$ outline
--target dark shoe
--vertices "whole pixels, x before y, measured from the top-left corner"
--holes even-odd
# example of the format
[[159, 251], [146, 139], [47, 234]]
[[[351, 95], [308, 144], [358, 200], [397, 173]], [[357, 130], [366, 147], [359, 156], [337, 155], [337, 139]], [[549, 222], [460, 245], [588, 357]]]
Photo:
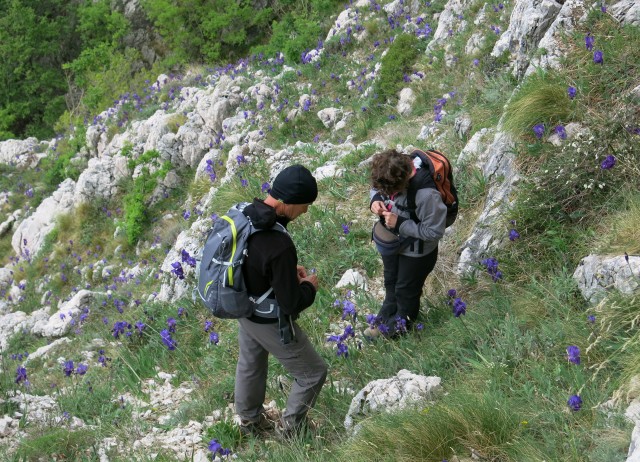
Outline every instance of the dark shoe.
[[278, 423], [276, 429], [276, 433], [278, 437], [281, 441], [286, 442], [294, 440], [298, 440], [302, 438], [310, 432], [310, 427], [308, 421], [306, 420], [301, 423], [296, 425], [292, 425], [287, 423], [281, 419]]
[[264, 414], [260, 414], [258, 420], [254, 421], [246, 420], [242, 420], [239, 429], [242, 436], [247, 437], [251, 436], [255, 437], [264, 435], [274, 430], [275, 426], [274, 422], [268, 419]]

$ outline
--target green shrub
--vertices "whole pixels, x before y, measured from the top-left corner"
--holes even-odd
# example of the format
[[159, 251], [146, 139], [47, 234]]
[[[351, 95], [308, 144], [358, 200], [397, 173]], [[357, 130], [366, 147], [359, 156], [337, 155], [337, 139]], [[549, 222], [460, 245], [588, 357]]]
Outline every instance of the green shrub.
[[134, 180], [131, 191], [126, 194], [123, 199], [124, 223], [127, 240], [130, 245], [135, 245], [149, 223], [149, 219], [146, 202], [150, 193], [151, 193], [157, 184], [156, 177], [150, 175], [148, 169], [144, 168], [142, 174]]
[[395, 97], [397, 92], [403, 87], [403, 75], [412, 73], [412, 67], [420, 53], [419, 40], [413, 34], [403, 34], [396, 37], [389, 49], [386, 55], [382, 58], [379, 79], [375, 87], [379, 97], [385, 100], [389, 98]]
[[72, 163], [71, 161], [75, 156], [75, 152], [69, 151], [59, 155], [56, 157], [50, 157], [45, 161], [43, 163], [44, 176], [43, 177], [44, 181], [48, 188], [52, 190], [54, 189], [67, 178], [77, 180], [81, 172], [77, 165]]
[[506, 107], [504, 118], [504, 129], [518, 136], [529, 134], [533, 135], [532, 129], [534, 125], [542, 123], [548, 128], [553, 127], [558, 124], [571, 122], [575, 115], [572, 103], [567, 94], [567, 83], [562, 77], [553, 71], [540, 71], [527, 79], [522, 85], [520, 89]]

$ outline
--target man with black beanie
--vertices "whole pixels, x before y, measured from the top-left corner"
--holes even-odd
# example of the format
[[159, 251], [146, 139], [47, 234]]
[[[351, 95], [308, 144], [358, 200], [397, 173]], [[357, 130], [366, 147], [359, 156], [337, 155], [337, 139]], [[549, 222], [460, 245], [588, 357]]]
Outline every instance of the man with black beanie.
[[[239, 319], [239, 356], [236, 373], [235, 392], [235, 409], [241, 420], [240, 430], [244, 434], [257, 434], [273, 429], [273, 423], [265, 416], [263, 404], [265, 400], [269, 353], [274, 356], [294, 379], [284, 412], [280, 421], [282, 434], [287, 437], [296, 435], [306, 427], [306, 414], [314, 404], [326, 378], [328, 366], [314, 349], [308, 338], [295, 321], [301, 312], [313, 303], [318, 285], [317, 275], [308, 274], [304, 267], [299, 265], [295, 246], [285, 229], [287, 224], [307, 211], [310, 204], [316, 200], [318, 192], [316, 181], [310, 171], [301, 165], [292, 165], [281, 171], [276, 177], [265, 200], [256, 199], [243, 210], [255, 227], [264, 231], [253, 234], [248, 242], [248, 256], [242, 268], [249, 294], [262, 294], [273, 288], [268, 298], [272, 299], [271, 309], [263, 313], [255, 312], [253, 316]], [[273, 229], [278, 224], [282, 226], [281, 230]]]

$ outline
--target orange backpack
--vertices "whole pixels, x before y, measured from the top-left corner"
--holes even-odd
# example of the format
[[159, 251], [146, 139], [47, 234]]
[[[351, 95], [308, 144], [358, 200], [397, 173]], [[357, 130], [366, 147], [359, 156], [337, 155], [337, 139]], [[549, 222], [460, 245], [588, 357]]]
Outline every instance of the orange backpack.
[[[458, 214], [458, 198], [456, 189], [453, 180], [452, 168], [450, 163], [446, 156], [437, 150], [432, 149], [427, 151], [415, 150], [410, 154], [412, 158], [419, 157], [422, 161], [429, 169], [435, 185], [441, 196], [444, 203], [447, 207], [446, 227], [452, 226]], [[415, 210], [415, 196], [407, 198], [408, 202], [409, 208]]]

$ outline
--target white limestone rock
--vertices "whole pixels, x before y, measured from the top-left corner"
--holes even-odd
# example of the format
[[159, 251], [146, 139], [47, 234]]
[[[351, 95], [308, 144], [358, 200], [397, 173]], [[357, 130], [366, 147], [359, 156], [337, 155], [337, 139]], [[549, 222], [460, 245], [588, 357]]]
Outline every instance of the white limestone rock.
[[414, 104], [416, 100], [416, 96], [414, 92], [411, 88], [403, 88], [399, 94], [399, 98], [396, 109], [398, 113], [404, 116], [410, 115]]
[[495, 135], [491, 144], [487, 149], [485, 154], [487, 161], [482, 165], [483, 175], [488, 184], [492, 185], [486, 197], [484, 209], [477, 219], [470, 235], [462, 246], [457, 268], [458, 274], [468, 274], [487, 253], [491, 249], [501, 245], [506, 238], [506, 234], [498, 226], [501, 216], [508, 208], [513, 200], [511, 192], [520, 179], [514, 164], [513, 151], [514, 142], [510, 135], [504, 132], [498, 131]]
[[108, 199], [114, 196], [118, 190], [117, 185], [120, 180], [129, 174], [127, 164], [127, 159], [121, 156], [109, 157], [94, 158], [90, 159], [87, 168], [80, 174], [75, 188], [74, 197], [74, 201], [77, 205], [82, 202], [89, 202], [97, 198], [104, 198]]
[[344, 425], [347, 431], [357, 431], [355, 419], [368, 416], [375, 413], [396, 411], [426, 400], [431, 400], [441, 388], [441, 377], [417, 375], [403, 369], [398, 372], [394, 377], [372, 381], [356, 394], [352, 401], [344, 421]]
[[[576, 25], [576, 21], [585, 15], [585, 4], [584, 0], [567, 0], [562, 6], [556, 17], [539, 42], [536, 48], [547, 50], [545, 55], [531, 57], [530, 63], [526, 69], [525, 77], [536, 71], [537, 68], [549, 68], [560, 69], [560, 59], [564, 54], [564, 50], [562, 44], [564, 37], [569, 36], [573, 31]], [[522, 65], [524, 68], [524, 61]]]
[[24, 140], [20, 140], [12, 139], [4, 141], [0, 141], [0, 164], [5, 164], [12, 165], [20, 169], [31, 168], [36, 166], [40, 158], [45, 155], [38, 152], [41, 148], [40, 144], [36, 138], [31, 137]]
[[537, 49], [539, 43], [560, 12], [562, 5], [554, 0], [535, 0], [531, 1], [520, 1], [516, 3], [512, 11], [507, 30], [502, 34], [494, 46], [491, 55], [498, 58], [505, 52], [509, 51], [513, 64], [513, 73], [516, 77], [521, 78], [529, 66], [530, 52]]
[[76, 184], [72, 179], [65, 179], [51, 196], [47, 198], [39, 205], [34, 214], [26, 218], [19, 224], [12, 237], [12, 246], [16, 254], [22, 256], [26, 255], [33, 256], [40, 250], [48, 233], [54, 228], [56, 218], [61, 214], [70, 212], [75, 205], [74, 193]]
[[326, 128], [333, 128], [336, 124], [338, 120], [342, 118], [343, 114], [342, 109], [335, 108], [331, 107], [332, 108], [326, 108], [318, 111], [317, 115], [318, 117]]
[[640, 26], [640, 3], [636, 0], [622, 0], [610, 6], [607, 11], [617, 20], [622, 24], [627, 24], [636, 26]]
[[366, 278], [361, 273], [354, 269], [348, 269], [343, 275], [340, 280], [335, 287], [338, 288], [348, 287], [350, 286], [358, 289], [367, 290], [367, 285]]
[[585, 299], [591, 303], [597, 303], [606, 297], [609, 291], [616, 290], [626, 295], [630, 295], [636, 292], [640, 286], [640, 256], [628, 256], [628, 262], [624, 255], [611, 257], [595, 255], [589, 255], [581, 260], [573, 275], [580, 291]]
[[59, 310], [50, 316], [48, 319], [40, 320], [34, 324], [31, 330], [32, 334], [39, 335], [46, 337], [61, 337], [67, 334], [71, 329], [73, 325], [73, 320], [78, 318], [83, 308], [89, 306], [94, 300], [96, 293], [85, 289], [78, 291], [67, 303], [61, 303]]
[[450, 39], [449, 30], [453, 30], [455, 32], [459, 32], [465, 29], [467, 25], [466, 21], [459, 20], [460, 13], [467, 10], [472, 4], [474, 0], [449, 0], [446, 4], [444, 9], [439, 16], [437, 24], [438, 24], [433, 36], [433, 40], [427, 45], [427, 53], [432, 52], [436, 47], [444, 44]]

